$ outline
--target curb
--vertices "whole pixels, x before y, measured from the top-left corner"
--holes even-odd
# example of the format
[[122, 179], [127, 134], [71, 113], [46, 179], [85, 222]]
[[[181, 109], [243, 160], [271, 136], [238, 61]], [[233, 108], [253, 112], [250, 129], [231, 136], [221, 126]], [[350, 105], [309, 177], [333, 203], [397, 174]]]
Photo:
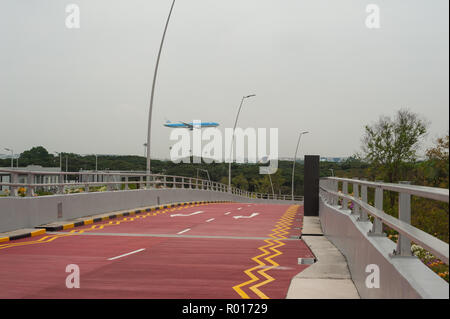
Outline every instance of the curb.
[[28, 232], [10, 236], [6, 237], [0, 237], [0, 243], [2, 242], [6, 242], [10, 241], [15, 240], [41, 235], [46, 233], [46, 229], [41, 227], [36, 227], [40, 229], [38, 229], [34, 231], [30, 231]]
[[[72, 223], [67, 223], [62, 225], [54, 226], [48, 226], [44, 225], [36, 227], [44, 230], [45, 231], [59, 231], [74, 228], [112, 219], [133, 215], [142, 213], [147, 212], [170, 208], [174, 207], [183, 206], [194, 204], [219, 203], [224, 203], [230, 201], [196, 201], [192, 202], [183, 202], [172, 204], [167, 204], [156, 206], [150, 207], [145, 209], [141, 209], [124, 212], [109, 215], [109, 216], [94, 218], [87, 218], [83, 220]], [[0, 238], [0, 242], [3, 240]]]

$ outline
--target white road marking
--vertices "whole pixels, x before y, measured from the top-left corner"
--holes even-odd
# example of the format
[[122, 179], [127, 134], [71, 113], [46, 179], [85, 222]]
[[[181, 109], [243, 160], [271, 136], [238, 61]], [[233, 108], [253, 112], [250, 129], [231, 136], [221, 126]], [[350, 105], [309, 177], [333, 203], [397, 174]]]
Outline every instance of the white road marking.
[[241, 210], [242, 208], [243, 207], [239, 207], [238, 209], [237, 207], [237, 210]]
[[174, 214], [170, 215], [170, 217], [183, 216], [190, 216], [198, 214], [204, 213], [204, 211], [198, 211], [193, 213], [187, 214]]
[[232, 212], [228, 212], [226, 213], [224, 214], [227, 215], [228, 215]]
[[114, 260], [120, 258], [136, 253], [140, 252], [146, 249], [144, 248], [140, 249], [139, 249], [135, 251], [134, 251], [118, 256], [107, 259], [107, 260], [111, 260], [109, 261]]
[[210, 222], [216, 219], [214, 218], [210, 218], [212, 219], [206, 220], [206, 222]]
[[190, 228], [189, 228], [187, 229], [186, 229], [177, 233], [178, 234], [182, 234], [190, 230]]
[[249, 216], [234, 216], [232, 217], [236, 219], [243, 218], [251, 218], [256, 216], [260, 214], [258, 213], [253, 213]]

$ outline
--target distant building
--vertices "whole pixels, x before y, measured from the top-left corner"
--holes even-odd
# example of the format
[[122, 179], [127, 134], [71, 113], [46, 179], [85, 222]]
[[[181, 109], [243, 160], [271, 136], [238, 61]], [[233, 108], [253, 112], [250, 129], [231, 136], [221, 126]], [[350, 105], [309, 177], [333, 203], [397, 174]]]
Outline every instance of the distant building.
[[336, 163], [343, 162], [346, 160], [347, 160], [348, 157], [321, 157], [320, 160], [322, 162], [332, 162]]
[[[7, 172], [2, 172], [2, 170], [28, 171], [50, 172], [54, 173], [55, 172], [61, 172], [60, 167], [44, 167], [37, 165], [29, 165], [26, 167], [13, 167], [15, 168], [7, 167], [0, 167], [0, 183], [10, 183], [11, 179], [11, 174]], [[48, 175], [42, 174], [44, 175], [35, 176], [32, 182], [37, 184], [50, 183], [59, 183], [59, 175]], [[27, 177], [26, 172], [18, 176], [18, 183], [27, 183]], [[3, 194], [4, 191], [10, 189], [9, 186], [0, 186], [0, 194]]]

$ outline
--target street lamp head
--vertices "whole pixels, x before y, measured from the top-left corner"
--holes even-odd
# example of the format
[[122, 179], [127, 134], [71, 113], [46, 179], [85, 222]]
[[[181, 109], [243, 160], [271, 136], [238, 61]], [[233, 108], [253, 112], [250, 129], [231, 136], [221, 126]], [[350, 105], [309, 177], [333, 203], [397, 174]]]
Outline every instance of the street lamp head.
[[252, 95], [248, 95], [243, 98], [248, 98], [256, 96], [255, 94], [250, 94]]
[[301, 132], [301, 134], [306, 134], [310, 132], [308, 131], [305, 131]]
[[9, 151], [13, 152], [12, 151], [12, 149], [8, 148], [4, 148], [4, 150]]

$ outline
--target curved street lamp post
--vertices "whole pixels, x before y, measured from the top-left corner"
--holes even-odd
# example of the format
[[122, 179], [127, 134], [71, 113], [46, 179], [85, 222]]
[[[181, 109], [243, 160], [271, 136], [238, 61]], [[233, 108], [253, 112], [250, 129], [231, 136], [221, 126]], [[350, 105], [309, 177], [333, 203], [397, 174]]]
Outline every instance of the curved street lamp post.
[[294, 177], [295, 165], [297, 153], [299, 147], [300, 141], [302, 135], [305, 134], [310, 133], [306, 131], [301, 131], [303, 132], [300, 132], [299, 136], [295, 153], [294, 157], [292, 173], [292, 183], [291, 187], [292, 191], [292, 200], [294, 200]]
[[[151, 139], [151, 126], [152, 114], [154, 95], [155, 88], [160, 58], [168, 26], [173, 9], [175, 4], [175, 0], [173, 0], [166, 22], [163, 34], [161, 41], [157, 58], [154, 72], [151, 93], [149, 109], [148, 128], [147, 141], [146, 145], [147, 149], [147, 182], [149, 182], [149, 175], [151, 171], [150, 149], [151, 145], [150, 141]], [[146, 184], [149, 186], [149, 183]]]
[[250, 94], [252, 95], [243, 96], [237, 113], [233, 129], [233, 133], [232, 138], [230, 149], [229, 165], [228, 188], [228, 192], [231, 192], [231, 171], [232, 155], [234, 139], [234, 135], [239, 116], [243, 103], [245, 99], [250, 98], [256, 96], [255, 94]]

